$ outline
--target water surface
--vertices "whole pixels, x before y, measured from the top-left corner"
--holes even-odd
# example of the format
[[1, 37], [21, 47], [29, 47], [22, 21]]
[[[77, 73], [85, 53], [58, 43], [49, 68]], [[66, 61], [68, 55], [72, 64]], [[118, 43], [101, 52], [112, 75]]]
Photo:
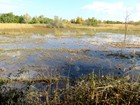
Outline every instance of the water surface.
[[[0, 63], [0, 75], [1, 77], [5, 77], [9, 76], [12, 78], [16, 77], [25, 78], [34, 78], [38, 75], [49, 76], [51, 71], [54, 76], [58, 74], [58, 73], [62, 76], [68, 76], [74, 78], [80, 77], [81, 75], [85, 75], [93, 72], [97, 74], [98, 76], [109, 75], [123, 75], [129, 71], [135, 70], [139, 71], [140, 69], [140, 48], [122, 48], [112, 47], [108, 45], [108, 43], [115, 42], [123, 42], [124, 35], [120, 34], [106, 33], [98, 33], [94, 36], [71, 37], [63, 38], [59, 38], [54, 36], [50, 34], [45, 36], [37, 35], [33, 35], [30, 37], [26, 37], [22, 36], [18, 37], [8, 37], [0, 36], [0, 50], [1, 48], [0, 58], [1, 62]], [[140, 38], [139, 36], [129, 35], [126, 39], [127, 42], [140, 44]], [[25, 72], [19, 75], [17, 75], [23, 68]], [[121, 56], [119, 55], [122, 51], [125, 56]]]

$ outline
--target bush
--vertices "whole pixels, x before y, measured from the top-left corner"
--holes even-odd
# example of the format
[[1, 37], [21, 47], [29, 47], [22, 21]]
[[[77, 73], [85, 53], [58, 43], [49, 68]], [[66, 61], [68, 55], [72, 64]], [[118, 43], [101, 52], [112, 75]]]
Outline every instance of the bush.
[[54, 19], [51, 24], [48, 25], [48, 27], [53, 28], [64, 28], [64, 24], [62, 18], [60, 18], [57, 16], [55, 16]]

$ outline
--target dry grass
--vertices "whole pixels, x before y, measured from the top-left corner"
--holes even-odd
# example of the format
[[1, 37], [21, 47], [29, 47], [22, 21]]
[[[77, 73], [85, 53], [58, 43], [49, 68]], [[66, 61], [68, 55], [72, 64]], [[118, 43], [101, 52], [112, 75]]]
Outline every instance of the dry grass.
[[109, 43], [108, 45], [113, 47], [120, 48], [140, 48], [140, 43], [128, 43], [128, 41], [125, 45], [123, 42], [111, 42], [113, 43]]
[[34, 28], [34, 25], [30, 24], [23, 24], [9, 23], [0, 23], [0, 30], [7, 29], [17, 29], [30, 28]]
[[[40, 34], [45, 35], [49, 33], [54, 33], [54, 34], [59, 36], [63, 35], [67, 32], [70, 31], [71, 33], [69, 34], [76, 35], [83, 35], [83, 33], [87, 35], [93, 35], [97, 32], [111, 32], [120, 33], [124, 33], [124, 24], [100, 24], [96, 26], [92, 27], [94, 26], [88, 26], [77, 24], [67, 24], [66, 23], [65, 28], [47, 28], [47, 25], [45, 24], [23, 24], [7, 23], [0, 23], [0, 34], [3, 35], [21, 35]], [[140, 25], [129, 25], [128, 28], [128, 34], [133, 34], [140, 35]]]
[[[123, 24], [100, 24], [99, 23], [98, 28], [103, 29], [119, 29], [124, 30], [125, 25]], [[140, 30], [140, 25], [133, 25], [129, 24], [128, 27], [129, 30]]]
[[[71, 24], [67, 25], [67, 27], [74, 28], [82, 28], [95, 29], [119, 29], [124, 30], [125, 25], [123, 24], [99, 24], [96, 26], [88, 26], [77, 24]], [[140, 25], [135, 25], [129, 24], [128, 27], [130, 30], [140, 30]]]
[[[10, 105], [26, 103], [28, 105], [28, 104], [33, 105], [45, 104], [46, 105], [79, 105], [108, 105], [112, 104], [113, 105], [138, 105], [140, 102], [140, 83], [131, 81], [129, 76], [123, 77], [121, 78], [113, 76], [115, 77], [107, 76], [98, 78], [92, 74], [85, 78], [85, 77], [80, 79], [76, 81], [74, 85], [69, 85], [68, 87], [60, 89], [61, 88], [58, 88], [59, 81], [54, 81], [55, 88], [54, 86], [54, 88], [50, 85], [48, 83], [49, 88], [45, 90], [40, 90], [36, 89], [34, 90], [30, 90], [30, 88], [26, 88], [21, 90], [15, 90], [15, 89], [7, 91], [5, 90], [4, 92], [0, 91], [0, 99], [2, 99], [0, 103], [3, 104], [10, 104]], [[45, 84], [46, 80], [42, 82]], [[41, 83], [42, 81], [39, 81], [41, 85]], [[30, 84], [31, 86], [33, 85], [31, 84]], [[2, 83], [3, 85], [3, 80]]]
[[[65, 27], [68, 28], [81, 28], [81, 29], [85, 28], [90, 29], [96, 29], [94, 28], [101, 29], [107, 29], [105, 28], [110, 29], [124, 29], [124, 24], [99, 24], [99, 25], [92, 27], [94, 26], [89, 26], [78, 24], [66, 24]], [[25, 27], [25, 29], [29, 28], [42, 27], [42, 28], [48, 26], [45, 24], [24, 24], [10, 23], [0, 23], [0, 30], [5, 29], [24, 29]], [[132, 31], [132, 29], [135, 30], [140, 30], [140, 25], [129, 25], [129, 27]]]

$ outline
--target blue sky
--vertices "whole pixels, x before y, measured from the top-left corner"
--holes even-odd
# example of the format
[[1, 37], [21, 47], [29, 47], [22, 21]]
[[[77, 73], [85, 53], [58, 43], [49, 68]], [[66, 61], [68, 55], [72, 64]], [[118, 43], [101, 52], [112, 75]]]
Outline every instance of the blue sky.
[[0, 0], [0, 13], [11, 12], [15, 13], [13, 14], [21, 15], [27, 13], [28, 13], [32, 16], [36, 16], [43, 15], [52, 18], [55, 16], [59, 16], [63, 18], [70, 19], [75, 18], [78, 16], [79, 16], [85, 19], [89, 17], [94, 17], [98, 19], [105, 20], [118, 20], [123, 21], [126, 13], [126, 11], [131, 14], [129, 18], [129, 20], [133, 20], [135, 21], [140, 20], [140, 0]]

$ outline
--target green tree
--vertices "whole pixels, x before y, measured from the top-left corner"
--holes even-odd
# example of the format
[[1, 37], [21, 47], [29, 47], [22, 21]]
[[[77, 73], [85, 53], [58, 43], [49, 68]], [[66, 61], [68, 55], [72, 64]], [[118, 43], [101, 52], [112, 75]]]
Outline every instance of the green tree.
[[94, 17], [90, 18], [89, 17], [86, 21], [86, 24], [90, 26], [96, 26], [98, 22]]
[[14, 15], [11, 11], [10, 13], [1, 14], [0, 17], [0, 22], [3, 23], [18, 23], [19, 21], [18, 22], [19, 18], [19, 17]]
[[40, 23], [38, 17], [33, 17], [31, 21], [32, 24], [36, 24]]
[[45, 18], [45, 23], [47, 24], [51, 24], [53, 21], [53, 19], [47, 18]]
[[44, 23], [45, 23], [46, 18], [42, 15], [41, 14], [38, 18], [39, 23], [43, 24]]
[[84, 22], [84, 21], [81, 17], [77, 17], [76, 19], [76, 23], [79, 24], [83, 24]]
[[76, 23], [75, 19], [71, 19], [70, 22], [72, 23]]
[[32, 24], [37, 24], [35, 23], [39, 24], [37, 23], [42, 24], [50, 24], [52, 21], [52, 19], [50, 19], [46, 17], [45, 17], [42, 15], [38, 17], [33, 17], [31, 21]]

